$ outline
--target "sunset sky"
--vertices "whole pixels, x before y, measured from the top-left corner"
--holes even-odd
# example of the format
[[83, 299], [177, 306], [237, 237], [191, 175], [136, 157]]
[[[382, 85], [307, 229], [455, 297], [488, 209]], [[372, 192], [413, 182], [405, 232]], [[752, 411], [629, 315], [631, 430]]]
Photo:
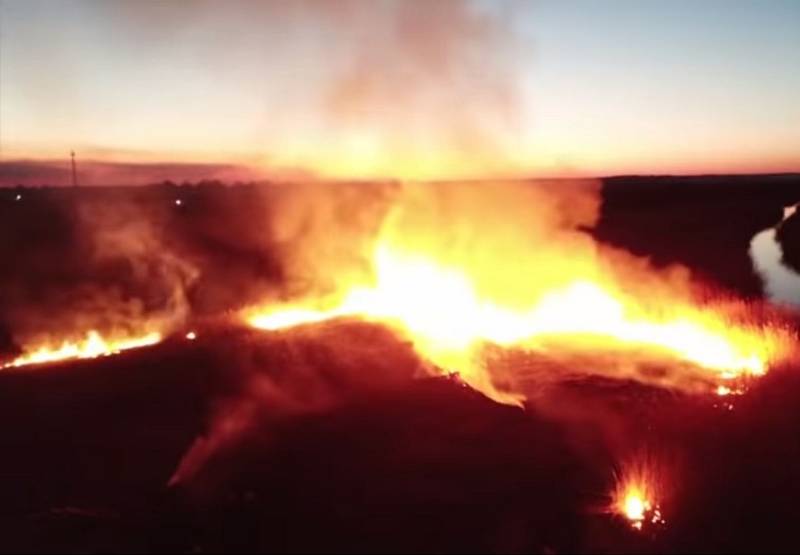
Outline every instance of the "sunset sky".
[[2, 161], [63, 159], [73, 147], [82, 158], [113, 162], [239, 163], [264, 174], [304, 171], [331, 177], [478, 177], [494, 175], [602, 175], [628, 173], [774, 172], [800, 170], [800, 2], [796, 0], [584, 1], [489, 2], [332, 0], [143, 2], [3, 0], [0, 6], [0, 154]]

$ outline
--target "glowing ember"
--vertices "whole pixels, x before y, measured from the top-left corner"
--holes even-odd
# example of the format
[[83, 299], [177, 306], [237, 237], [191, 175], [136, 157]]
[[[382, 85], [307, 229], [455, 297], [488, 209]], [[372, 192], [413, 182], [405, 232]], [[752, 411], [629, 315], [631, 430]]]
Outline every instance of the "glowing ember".
[[660, 488], [659, 476], [651, 468], [640, 461], [630, 465], [625, 469], [621, 478], [617, 483], [611, 506], [611, 511], [625, 518], [635, 530], [642, 530], [645, 526], [665, 524], [659, 504]]
[[639, 492], [634, 490], [628, 493], [624, 499], [622, 509], [627, 519], [639, 523], [644, 520], [646, 511], [650, 510], [652, 506], [649, 501], [643, 498]]
[[187, 340], [192, 341], [196, 340], [197, 338], [198, 337], [196, 332], [193, 331], [189, 331], [185, 336]]
[[65, 342], [58, 346], [46, 345], [24, 354], [1, 367], [8, 368], [49, 363], [72, 359], [88, 359], [117, 354], [123, 351], [153, 345], [161, 341], [161, 334], [153, 333], [141, 337], [120, 339], [105, 339], [98, 331], [90, 331], [83, 340], [75, 342]]

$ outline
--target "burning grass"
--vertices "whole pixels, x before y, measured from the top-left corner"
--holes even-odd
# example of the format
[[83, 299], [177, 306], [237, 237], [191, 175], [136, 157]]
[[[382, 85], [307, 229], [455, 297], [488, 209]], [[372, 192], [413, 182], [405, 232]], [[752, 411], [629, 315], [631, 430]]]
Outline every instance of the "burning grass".
[[[23, 353], [5, 367], [64, 360], [98, 358], [69, 366], [70, 372], [4, 372], [3, 476], [20, 476], [3, 484], [26, 512], [31, 490], [69, 492], [44, 498], [43, 506], [81, 506], [75, 499], [144, 498], [155, 536], [165, 529], [164, 514], [204, 519], [199, 526], [177, 527], [184, 548], [228, 546], [227, 540], [266, 549], [312, 547], [384, 547], [407, 542], [418, 550], [474, 550], [477, 545], [500, 551], [604, 551], [587, 522], [597, 517], [601, 535], [620, 533], [605, 551], [620, 551], [627, 542], [664, 541], [666, 546], [737, 547], [741, 536], [773, 546], [797, 543], [788, 517], [796, 499], [797, 364], [793, 326], [761, 303], [733, 299], [720, 291], [699, 295], [687, 269], [656, 270], [640, 259], [596, 243], [585, 230], [594, 223], [598, 200], [588, 191], [547, 192], [517, 187], [388, 187], [371, 196], [346, 187], [311, 193], [282, 190], [274, 213], [261, 223], [255, 216], [240, 219], [259, 231], [271, 226], [269, 250], [281, 280], [259, 288], [261, 302], [239, 295], [257, 272], [215, 273], [216, 291], [230, 292], [220, 312], [237, 315], [216, 330], [186, 316], [199, 291], [186, 292], [194, 280], [166, 280], [175, 285], [142, 297], [187, 301], [161, 307], [157, 301], [145, 311], [121, 311], [117, 328], [144, 332], [116, 334], [112, 325], [101, 327], [67, 325], [108, 319], [53, 319], [53, 340], [21, 342]], [[121, 242], [110, 251], [132, 257], [144, 281], [163, 279], [164, 264], [183, 269], [185, 253], [160, 240], [160, 225], [140, 233], [158, 240], [131, 252], [135, 240]], [[188, 506], [162, 508], [147, 504], [160, 499], [169, 480], [170, 496], [187, 494]], [[688, 462], [679, 479], [660, 457], [676, 454]], [[128, 477], [122, 493], [108, 489], [109, 469]], [[627, 456], [642, 445], [658, 446], [658, 457]], [[154, 306], [160, 317], [152, 329], [142, 323]], [[158, 343], [114, 360], [105, 355]], [[224, 530], [199, 539], [194, 530]], [[92, 312], [102, 312], [103, 302], [91, 303]]]
[[609, 508], [611, 512], [625, 518], [634, 529], [640, 531], [649, 528], [666, 524], [661, 506], [666, 492], [666, 471], [656, 458], [640, 455], [625, 462], [618, 473], [611, 504]]
[[[754, 316], [748, 304], [720, 296], [700, 301], [685, 271], [657, 272], [642, 261], [623, 253], [602, 248], [578, 228], [594, 219], [593, 190], [584, 186], [546, 195], [508, 184], [482, 188], [410, 187], [396, 196], [373, 234], [366, 233], [347, 244], [353, 253], [364, 247], [362, 268], [358, 272], [339, 261], [331, 264], [322, 280], [312, 271], [306, 281], [324, 281], [318, 292], [287, 303], [268, 303], [245, 310], [242, 318], [256, 328], [274, 330], [346, 317], [385, 324], [413, 343], [420, 356], [444, 372], [457, 372], [466, 382], [499, 402], [520, 403], [524, 394], [498, 388], [486, 359], [486, 349], [497, 347], [556, 357], [587, 353], [617, 353], [614, 364], [584, 366], [585, 372], [640, 381], [686, 392], [714, 392], [721, 396], [741, 389], [743, 383], [765, 374], [769, 368], [780, 364], [794, 350], [795, 340], [786, 323]], [[665, 371], [656, 377], [639, 371], [646, 363], [655, 361]], [[308, 247], [313, 254], [326, 249], [325, 239]]]
[[42, 344], [4, 364], [0, 368], [17, 368], [32, 365], [39, 365], [74, 359], [89, 359], [118, 354], [124, 351], [155, 345], [162, 340], [162, 335], [156, 332], [137, 337], [128, 337], [122, 336], [110, 338], [102, 336], [98, 331], [92, 330], [86, 334], [84, 339], [73, 341], [66, 340], [58, 344]]

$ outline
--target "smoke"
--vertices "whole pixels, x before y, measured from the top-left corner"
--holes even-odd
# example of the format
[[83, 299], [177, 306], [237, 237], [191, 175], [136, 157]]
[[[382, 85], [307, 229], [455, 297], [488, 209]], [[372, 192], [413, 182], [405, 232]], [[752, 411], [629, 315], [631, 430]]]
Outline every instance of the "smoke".
[[[110, 203], [107, 195], [75, 199], [71, 196], [25, 193], [24, 205], [8, 215], [16, 241], [5, 243], [5, 255], [15, 262], [0, 274], [3, 291], [0, 318], [9, 329], [16, 345], [14, 351], [35, 349], [45, 346], [56, 348], [64, 343], [83, 340], [90, 331], [98, 331], [104, 338], [121, 340], [172, 330], [186, 320], [190, 311], [185, 292], [197, 276], [198, 270], [168, 248], [158, 225], [158, 217], [133, 200], [120, 198]], [[30, 210], [36, 219], [35, 225], [26, 222], [25, 210]]]
[[[223, 4], [199, 0], [193, 2], [98, 4], [84, 7], [98, 22], [90, 34], [81, 32], [80, 20], [71, 18], [59, 34], [29, 47], [41, 50], [40, 59], [58, 59], [58, 64], [16, 69], [21, 90], [30, 90], [37, 122], [58, 121], [61, 129], [69, 129], [77, 152], [98, 153], [98, 160], [125, 158], [186, 162], [235, 162], [256, 167], [266, 175], [316, 175], [324, 177], [447, 178], [518, 173], [522, 160], [519, 122], [526, 109], [520, 94], [519, 58], [532, 52], [512, 23], [526, 4], [514, 1], [493, 4], [461, 0], [438, 0], [421, 10], [414, 3], [400, 0], [353, 0], [280, 2], [237, 0]], [[154, 173], [178, 181], [201, 172], [207, 175], [244, 171], [237, 167], [191, 165], [157, 169]], [[125, 110], [106, 96], [97, 96], [96, 74], [107, 75], [110, 67], [121, 91], [126, 89]], [[77, 46], [106, 51], [107, 63], [98, 68]], [[48, 87], [36, 86], [51, 69], [76, 79], [46, 79]], [[124, 168], [105, 168], [114, 180], [128, 174]], [[28, 47], [27, 36], [14, 37], [14, 48]], [[30, 138], [31, 146], [43, 148], [53, 157], [54, 144], [38, 145]], [[159, 128], [161, 133], [142, 133], [142, 125]], [[200, 106], [185, 100], [195, 92]], [[53, 97], [68, 98], [67, 103], [51, 103]], [[128, 52], [141, 52], [134, 62]]]
[[[375, 250], [381, 246], [409, 256], [421, 256], [469, 275], [478, 297], [506, 306], [526, 306], [577, 277], [598, 282], [636, 298], [643, 309], [670, 313], [700, 299], [685, 267], [654, 271], [646, 261], [594, 241], [591, 233], [602, 207], [598, 182], [552, 182], [414, 183], [321, 183], [267, 187], [166, 187], [112, 191], [26, 191], [24, 201], [1, 204], [10, 236], [18, 236], [17, 244], [4, 243], [5, 256], [16, 261], [1, 272], [0, 314], [12, 340], [1, 337], [5, 350], [84, 336], [91, 329], [120, 337], [156, 331], [165, 335], [204, 318], [231, 318], [254, 306], [270, 309], [297, 305], [323, 310], [335, 306], [354, 285], [373, 285], [377, 277]], [[367, 324], [357, 318], [263, 334], [254, 331], [247, 343], [216, 352], [231, 381], [209, 417], [208, 431], [199, 438], [175, 471], [172, 484], [206, 484], [226, 468], [226, 457], [251, 440], [268, 444], [272, 428], [299, 416], [323, 412], [374, 392], [402, 387], [414, 378], [458, 371], [465, 382], [494, 399], [545, 407], [554, 418], [574, 418], [569, 409], [550, 405], [546, 392], [566, 381], [602, 377], [685, 391], [708, 390], [708, 378], [695, 367], [648, 352], [632, 352], [607, 345], [536, 344], [535, 348], [443, 350], [399, 326]], [[422, 313], [437, 321], [442, 316], [441, 301], [416, 283], [399, 283], [402, 300], [414, 307], [423, 299]], [[749, 307], [704, 302], [737, 322], [753, 314]]]
[[186, 295], [187, 290], [198, 278], [200, 270], [171, 249], [164, 234], [159, 228], [159, 223], [164, 220], [164, 207], [157, 211], [147, 210], [137, 203], [128, 201], [110, 203], [85, 201], [78, 206], [79, 233], [89, 240], [92, 251], [92, 261], [99, 267], [113, 267], [122, 265], [131, 285], [134, 301], [148, 317], [143, 319], [151, 325], [155, 324], [160, 329], [170, 329], [178, 326], [189, 317], [190, 308]]
[[[356, 183], [299, 185], [249, 193], [226, 193], [187, 201], [185, 214], [176, 218], [168, 202], [151, 209], [138, 204], [96, 205], [79, 210], [77, 227], [89, 257], [82, 258], [112, 283], [129, 283], [124, 290], [92, 284], [86, 301], [52, 299], [42, 306], [62, 305], [69, 317], [111, 318], [111, 327], [139, 321], [169, 331], [198, 316], [231, 313], [246, 305], [299, 304], [323, 311], [337, 305], [353, 286], [374, 284], [379, 274], [375, 254], [377, 245], [409, 257], [420, 256], [468, 275], [476, 297], [500, 306], [529, 307], [578, 278], [636, 300], [640, 313], [673, 315], [691, 304], [697, 293], [685, 267], [654, 271], [646, 261], [598, 244], [590, 234], [602, 208], [598, 182]], [[201, 47], [192, 54], [212, 68], [220, 87], [251, 85], [263, 99], [252, 117], [259, 121], [257, 139], [269, 165], [307, 168], [323, 176], [447, 177], [513, 173], [519, 158], [516, 123], [523, 111], [512, 69], [520, 49], [512, 24], [514, 4], [489, 9], [477, 3], [440, 0], [421, 9], [413, 2], [236, 2], [222, 13], [216, 3], [198, 2], [188, 15], [185, 5], [126, 4], [120, 17], [130, 33], [121, 40], [146, 37], [170, 55], [169, 45], [186, 36]], [[573, 352], [541, 343], [522, 351], [540, 358], [544, 373], [502, 357], [491, 366], [484, 351], [443, 349], [403, 329], [372, 338], [365, 330], [325, 326], [259, 338], [238, 352], [224, 354], [236, 385], [213, 412], [207, 434], [197, 440], [176, 471], [172, 484], [193, 483], [209, 464], [240, 443], [286, 418], [330, 409], [365, 392], [399, 386], [415, 376], [459, 371], [467, 383], [493, 398], [510, 402], [535, 399], [530, 391], [574, 375], [629, 380], [688, 392], [704, 381], [693, 368], [673, 362], [653, 368], [651, 355], [597, 357], [593, 349]], [[422, 298], [424, 317], [437, 320], [436, 310], [457, 312], [457, 304], [438, 308], [439, 297]], [[242, 74], [237, 61], [254, 57], [263, 60], [263, 73]], [[400, 282], [406, 289], [390, 300], [398, 304], [428, 292]], [[13, 317], [13, 330], [44, 327], [43, 311], [32, 324]], [[596, 307], [555, 304], [557, 308], [589, 316]], [[93, 320], [64, 324], [68, 330], [97, 324]]]
[[[503, 283], [492, 282], [487, 272], [478, 278], [479, 287], [520, 295], [518, 258], [504, 253], [529, 252], [541, 271], [564, 247], [584, 256], [592, 256], [595, 244], [583, 230], [596, 222], [600, 207], [598, 183], [428, 183], [310, 184], [279, 188], [270, 193], [269, 218], [264, 221], [283, 279], [263, 302], [270, 306], [305, 298], [321, 305], [334, 301], [350, 284], [371, 280], [374, 272], [373, 252], [378, 241], [401, 241], [404, 248], [441, 253], [443, 265], [469, 263], [510, 279]], [[225, 363], [237, 377], [236, 390], [215, 409], [208, 431], [184, 457], [171, 481], [173, 485], [197, 482], [202, 490], [225, 468], [225, 456], [249, 441], [268, 442], [271, 428], [285, 419], [333, 408], [364, 392], [398, 387], [416, 376], [435, 376], [441, 371], [420, 358], [412, 343], [387, 327], [350, 323], [333, 323], [288, 330], [269, 336], [225, 356]]]
[[[511, 1], [487, 10], [472, 2], [447, 0], [432, 3], [424, 10], [404, 1], [361, 2], [354, 0], [332, 2], [313, 1], [274, 5], [267, 9], [267, 19], [289, 26], [285, 37], [292, 42], [279, 63], [293, 66], [289, 75], [316, 80], [311, 92], [292, 79], [283, 89], [296, 95], [284, 106], [285, 97], [272, 97], [270, 101], [289, 109], [275, 110], [270, 104], [270, 133], [266, 143], [272, 163], [309, 168], [324, 176], [355, 177], [447, 178], [504, 174], [518, 170], [519, 118], [524, 109], [514, 68], [521, 47], [511, 22], [522, 4]], [[310, 76], [306, 73], [315, 56], [325, 57], [325, 68]], [[315, 43], [302, 39], [302, 30], [315, 30], [324, 40]]]
[[[335, 296], [348, 286], [371, 279], [374, 273], [374, 249], [378, 242], [400, 247], [403, 251], [436, 254], [441, 265], [469, 268], [480, 292], [520, 300], [520, 295], [535, 295], [572, 275], [589, 275], [598, 264], [597, 245], [587, 232], [597, 220], [601, 205], [598, 181], [565, 182], [497, 182], [312, 184], [299, 185], [277, 189], [271, 198], [268, 228], [283, 275], [282, 301], [304, 298]], [[520, 280], [519, 271], [523, 269], [536, 269], [530, 280]], [[503, 255], [507, 253], [525, 256], [524, 260]]]
[[[348, 9], [342, 26], [352, 31], [349, 56], [323, 90], [322, 125], [345, 143], [330, 154], [363, 164], [363, 171], [393, 175], [428, 175], [441, 172], [449, 178], [472, 173], [494, 174], [511, 169], [517, 132], [515, 122], [523, 111], [512, 70], [515, 39], [509, 20], [500, 15], [481, 12], [470, 3], [447, 0], [433, 3], [424, 11], [408, 2], [372, 3], [368, 9]], [[340, 172], [345, 170], [328, 161]]]
[[[268, 193], [248, 188], [233, 191], [212, 187], [199, 194], [192, 188], [161, 187], [144, 189], [76, 190], [24, 190], [19, 201], [0, 202], [2, 234], [0, 254], [7, 262], [0, 271], [0, 346], [3, 358], [85, 340], [89, 332], [97, 332], [106, 340], [119, 341], [157, 334], [165, 337], [198, 319], [222, 316], [277, 289], [281, 272], [273, 258], [268, 230]], [[190, 206], [180, 209], [181, 195]]]
[[410, 344], [401, 341], [388, 329], [354, 322], [292, 330], [266, 337], [257, 334], [245, 344], [219, 354], [233, 384], [231, 394], [218, 403], [211, 416], [209, 432], [198, 439], [184, 456], [170, 482], [171, 486], [198, 482], [201, 489], [211, 488], [221, 476], [235, 471], [224, 457], [250, 441], [266, 446], [269, 442], [272, 429], [281, 423], [300, 416], [327, 411], [346, 402], [406, 386], [413, 378], [428, 374], [424, 362], [420, 360]]
[[285, 300], [301, 297], [322, 296], [338, 293], [349, 283], [366, 275], [372, 270], [369, 253], [382, 223], [401, 188], [399, 184], [388, 183], [319, 185], [311, 183], [281, 188], [275, 192], [267, 224], [276, 254], [280, 261], [283, 277], [281, 296]]
[[[467, 270], [479, 294], [504, 304], [527, 303], [576, 276], [595, 279], [602, 273], [601, 250], [588, 232], [598, 219], [601, 207], [599, 182], [529, 182], [454, 183], [314, 184], [279, 188], [270, 195], [269, 218], [265, 222], [282, 279], [262, 302], [267, 307], [296, 303], [320, 310], [334, 305], [353, 284], [370, 282], [375, 276], [375, 249], [378, 244], [435, 258], [438, 264]], [[214, 411], [207, 434], [197, 440], [172, 477], [172, 485], [196, 483], [202, 489], [226, 471], [226, 456], [250, 441], [265, 445], [276, 423], [299, 415], [329, 410], [353, 398], [353, 393], [395, 387], [416, 376], [435, 376], [441, 373], [418, 340], [383, 326], [333, 322], [279, 331], [226, 356], [225, 363], [237, 377], [235, 390]], [[525, 364], [511, 363], [513, 352], [496, 358], [491, 367], [476, 363], [473, 352], [462, 358], [448, 359], [470, 385], [494, 397], [510, 399], [565, 378], [569, 366], [561, 359], [540, 360], [545, 375], [530, 374]], [[605, 372], [614, 377], [636, 377], [635, 363], [615, 363]]]

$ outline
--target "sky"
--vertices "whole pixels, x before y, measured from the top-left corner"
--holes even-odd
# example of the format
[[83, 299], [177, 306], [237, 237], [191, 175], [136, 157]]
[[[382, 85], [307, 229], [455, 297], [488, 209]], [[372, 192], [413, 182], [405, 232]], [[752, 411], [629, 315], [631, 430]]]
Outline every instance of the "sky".
[[683, 0], [435, 1], [398, 0], [188, 1], [157, 2], [1, 0], [0, 5], [0, 161], [63, 159], [74, 148], [81, 158], [109, 162], [243, 165], [263, 174], [311, 174], [329, 177], [435, 178], [678, 173], [737, 173], [799, 171], [800, 163], [800, 0]]

